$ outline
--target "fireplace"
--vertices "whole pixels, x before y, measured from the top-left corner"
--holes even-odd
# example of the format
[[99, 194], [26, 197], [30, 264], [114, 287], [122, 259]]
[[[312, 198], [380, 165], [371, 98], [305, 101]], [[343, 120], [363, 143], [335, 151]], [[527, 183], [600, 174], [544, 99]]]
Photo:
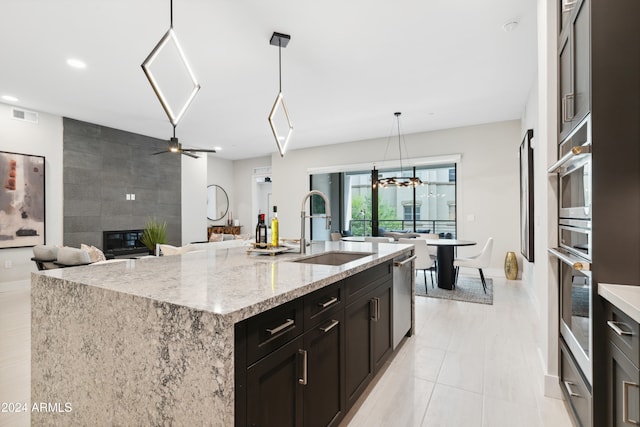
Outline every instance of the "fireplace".
[[140, 240], [142, 236], [143, 230], [139, 229], [135, 230], [103, 231], [103, 251], [108, 258], [126, 257], [131, 255], [135, 255], [149, 252], [148, 248]]

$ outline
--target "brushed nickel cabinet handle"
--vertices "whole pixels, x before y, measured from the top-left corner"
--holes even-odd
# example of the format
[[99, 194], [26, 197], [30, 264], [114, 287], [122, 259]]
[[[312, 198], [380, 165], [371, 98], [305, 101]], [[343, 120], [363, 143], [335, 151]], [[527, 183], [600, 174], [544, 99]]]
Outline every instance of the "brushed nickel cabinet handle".
[[319, 329], [323, 332], [325, 333], [332, 329], [340, 323], [338, 320], [332, 320], [330, 325], [329, 325], [325, 327], [320, 327]]
[[640, 421], [631, 419], [630, 420], [628, 410], [629, 412], [628, 399], [628, 391], [629, 387], [634, 387], [639, 388], [638, 384], [626, 381], [622, 381], [623, 389], [622, 403], [623, 405], [623, 422], [628, 423], [634, 425], [640, 425]]
[[376, 303], [375, 298], [373, 298], [369, 300], [370, 318], [370, 319], [374, 321], [378, 320], [376, 318], [377, 311], [376, 308]]
[[286, 321], [282, 324], [272, 329], [267, 329], [265, 330], [271, 334], [269, 335], [273, 335], [295, 324], [295, 321], [292, 319], [286, 319]]
[[572, 388], [572, 387], [574, 384], [568, 381], [564, 381], [564, 384], [569, 396], [574, 397], [581, 397], [579, 394], [574, 392]]
[[307, 351], [299, 348], [298, 353], [302, 355], [303, 360], [302, 361], [302, 367], [303, 369], [302, 376], [303, 377], [298, 379], [298, 383], [302, 385], [307, 385], [308, 375], [308, 360]]
[[394, 266], [396, 267], [400, 267], [416, 259], [417, 257], [417, 255], [413, 255], [403, 260], [398, 262], [394, 262]]
[[574, 117], [573, 111], [572, 110], [570, 114], [569, 112], [569, 108], [571, 104], [572, 105], [571, 101], [573, 101], [575, 97], [576, 96], [572, 93], [568, 93], [562, 97], [562, 120], [566, 123], [572, 121]]
[[618, 323], [625, 325], [624, 324], [624, 323], [619, 322], [615, 322], [610, 320], [611, 321], [607, 321], [607, 324], [617, 335], [622, 336], [628, 336], [633, 335], [633, 333], [628, 331], [625, 331], [618, 326]]
[[324, 308], [325, 308], [337, 302], [338, 300], [338, 298], [337, 297], [333, 297], [327, 301], [323, 303], [318, 303], [318, 306]]

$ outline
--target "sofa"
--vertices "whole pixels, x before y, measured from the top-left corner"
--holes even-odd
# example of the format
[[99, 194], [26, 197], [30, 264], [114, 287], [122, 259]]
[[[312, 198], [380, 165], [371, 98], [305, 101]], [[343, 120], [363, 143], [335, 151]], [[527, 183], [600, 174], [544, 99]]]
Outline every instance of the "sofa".
[[43, 245], [37, 245], [33, 247], [33, 257], [30, 259], [35, 262], [38, 270], [44, 270], [85, 265], [91, 265], [122, 261], [117, 259], [107, 260], [105, 256], [101, 250], [93, 246], [82, 244], [80, 248], [76, 248], [67, 246]]

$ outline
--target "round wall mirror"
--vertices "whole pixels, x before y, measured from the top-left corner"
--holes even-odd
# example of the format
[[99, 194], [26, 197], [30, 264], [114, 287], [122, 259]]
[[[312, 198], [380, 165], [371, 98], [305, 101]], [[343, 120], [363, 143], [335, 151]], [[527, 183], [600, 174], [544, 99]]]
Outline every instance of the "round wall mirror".
[[217, 185], [209, 185], [207, 188], [207, 217], [209, 220], [216, 221], [221, 220], [227, 214], [229, 207], [229, 200], [226, 191], [221, 187]]

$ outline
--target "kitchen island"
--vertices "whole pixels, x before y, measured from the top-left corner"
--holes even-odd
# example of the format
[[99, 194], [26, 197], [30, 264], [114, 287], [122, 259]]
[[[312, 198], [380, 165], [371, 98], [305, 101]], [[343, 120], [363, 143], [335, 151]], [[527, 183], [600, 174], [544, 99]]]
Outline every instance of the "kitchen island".
[[[274, 256], [248, 255], [243, 248], [210, 250], [178, 256], [133, 260], [109, 264], [53, 270], [32, 274], [32, 403], [45, 402], [55, 410], [32, 413], [32, 425], [214, 425], [229, 426], [234, 424], [234, 325], [271, 309], [374, 267], [412, 249], [411, 245], [338, 242], [318, 242], [310, 246], [307, 255], [285, 254]], [[337, 266], [292, 262], [297, 258], [333, 251], [372, 253], [357, 259]]]

